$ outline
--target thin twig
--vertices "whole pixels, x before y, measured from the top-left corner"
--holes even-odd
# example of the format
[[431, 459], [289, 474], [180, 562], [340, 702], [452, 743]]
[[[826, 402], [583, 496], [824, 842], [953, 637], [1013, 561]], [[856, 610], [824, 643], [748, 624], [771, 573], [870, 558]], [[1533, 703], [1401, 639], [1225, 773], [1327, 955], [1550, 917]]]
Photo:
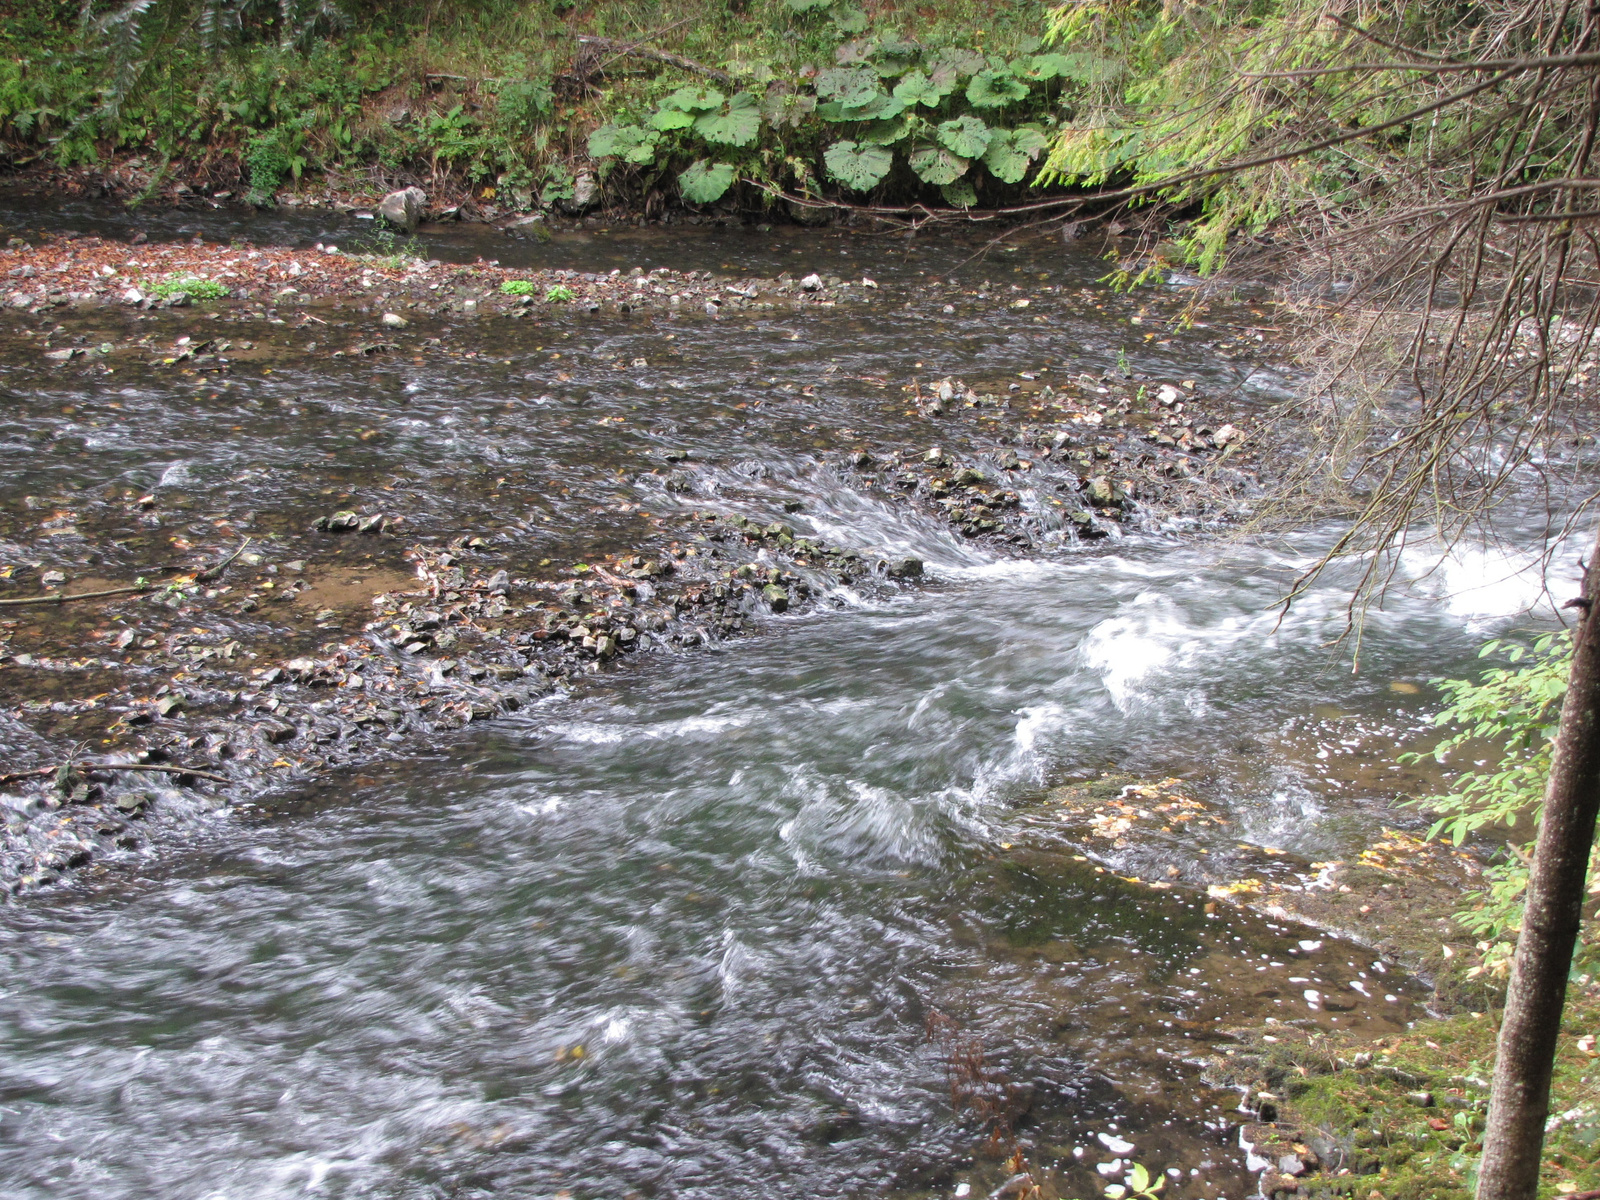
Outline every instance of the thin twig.
[[[140, 583], [120, 587], [73, 594], [57, 594], [33, 597], [0, 599], [0, 607], [14, 607], [48, 605], [58, 605], [73, 601], [129, 594], [139, 594], [168, 586], [148, 583]], [[251, 544], [252, 538], [246, 537], [238, 548], [231, 554], [211, 567], [202, 570], [192, 578], [195, 583], [207, 582], [216, 578]]]
[[74, 594], [56, 594], [36, 597], [0, 599], [0, 607], [17, 607], [41, 605], [59, 605], [70, 601], [99, 598], [117, 595], [142, 593], [153, 590], [159, 585], [145, 583]]

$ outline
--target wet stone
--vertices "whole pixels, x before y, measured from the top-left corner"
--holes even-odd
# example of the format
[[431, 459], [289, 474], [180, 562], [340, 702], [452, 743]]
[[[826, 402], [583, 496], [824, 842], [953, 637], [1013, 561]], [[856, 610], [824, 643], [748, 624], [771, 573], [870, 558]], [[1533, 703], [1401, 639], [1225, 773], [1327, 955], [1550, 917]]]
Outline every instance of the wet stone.
[[267, 742], [275, 745], [284, 743], [295, 737], [297, 730], [295, 726], [286, 722], [271, 720], [258, 722], [256, 728]]

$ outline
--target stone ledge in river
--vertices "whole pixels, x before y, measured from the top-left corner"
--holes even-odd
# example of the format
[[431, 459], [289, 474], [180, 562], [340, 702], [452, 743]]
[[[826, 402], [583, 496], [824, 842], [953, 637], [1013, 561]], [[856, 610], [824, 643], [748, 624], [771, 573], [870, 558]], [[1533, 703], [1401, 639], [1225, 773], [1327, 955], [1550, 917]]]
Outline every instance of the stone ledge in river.
[[413, 315], [523, 315], [529, 312], [655, 311], [715, 315], [739, 310], [806, 309], [867, 300], [876, 289], [831, 276], [819, 289], [807, 290], [790, 278], [729, 278], [702, 271], [678, 272], [664, 270], [598, 273], [567, 270], [517, 270], [483, 262], [466, 265], [361, 254], [321, 243], [314, 249], [183, 243], [131, 245], [94, 237], [58, 237], [34, 246], [26, 243], [0, 250], [0, 300], [10, 311], [33, 313], [70, 305], [126, 305], [149, 309], [198, 303], [212, 309], [264, 308], [291, 310], [307, 305], [353, 303], [379, 306], [372, 323], [380, 326], [381, 312], [407, 306]]

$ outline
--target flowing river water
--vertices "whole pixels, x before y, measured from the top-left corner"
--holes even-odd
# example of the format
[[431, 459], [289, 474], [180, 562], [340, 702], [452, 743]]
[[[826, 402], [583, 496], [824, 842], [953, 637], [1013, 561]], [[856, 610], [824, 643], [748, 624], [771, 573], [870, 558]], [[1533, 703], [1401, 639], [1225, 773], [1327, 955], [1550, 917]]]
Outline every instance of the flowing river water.
[[[1426, 678], [1466, 672], [1483, 637], [1519, 619], [1539, 590], [1513, 556], [1457, 554], [1430, 574], [1425, 556], [1367, 627], [1360, 674], [1328, 640], [1343, 626], [1345, 594], [1332, 578], [1279, 620], [1273, 602], [1325, 543], [1318, 530], [1276, 541], [1205, 541], [1169, 529], [1005, 557], [855, 488], [826, 459], [864, 435], [929, 440], [921, 417], [881, 404], [879, 383], [954, 374], [1003, 378], [1051, 364], [1098, 371], [1131, 346], [1138, 369], [1261, 397], [1274, 383], [1212, 353], [1206, 327], [1151, 343], [1126, 324], [1138, 306], [1093, 294], [1098, 259], [1051, 244], [963, 263], [971, 249], [829, 235], [700, 231], [670, 242], [622, 232], [536, 246], [437, 234], [434, 251], [578, 265], [834, 270], [908, 288], [905, 307], [800, 320], [560, 321], [529, 327], [429, 330], [460, 353], [377, 363], [311, 361], [317, 329], [257, 331], [272, 353], [215, 391], [129, 363], [98, 379], [53, 374], [20, 348], [1, 363], [4, 499], [156, 487], [198, 522], [248, 510], [252, 528], [300, 529], [331, 495], [384, 491], [418, 538], [492, 527], [537, 558], [645, 535], [640, 509], [709, 505], [787, 520], [840, 546], [924, 558], [925, 587], [867, 594], [840, 588], [822, 610], [769, 620], [755, 637], [632, 660], [426, 753], [374, 768], [271, 821], [219, 817], [90, 887], [32, 893], [0, 911], [0, 1193], [21, 1198], [966, 1196], [1004, 1191], [1015, 1150], [1061, 1195], [1095, 1195], [1124, 1161], [1168, 1172], [1168, 1197], [1244, 1197], [1255, 1187], [1237, 1143], [1239, 1095], [1203, 1084], [1197, 1064], [1232, 1025], [1269, 1019], [1378, 1030], [1401, 1028], [1426, 992], [1353, 943], [1213, 904], [1192, 880], [1223, 878], [1270, 848], [1315, 861], [1353, 854], [1396, 816], [1392, 796], [1414, 784], [1387, 757], [1427, 708]], [[1109, 771], [1182, 780], [1222, 818], [1201, 831], [1085, 853], [1051, 833], [1035, 802], [1049, 784]], [[926, 276], [962, 278], [975, 288], [1044, 277], [1085, 290], [1074, 320], [973, 320], [915, 296]], [[705, 465], [690, 496], [642, 493], [631, 471], [677, 446]], [[970, 1101], [999, 1095], [1010, 1141], [996, 1149]], [[310, 241], [341, 234], [308, 216], [250, 234]], [[95, 338], [131, 337], [114, 314], [82, 320]], [[108, 573], [149, 551], [126, 543], [93, 564]], [[104, 229], [105, 214], [65, 211], [50, 220]], [[95, 501], [80, 498], [87, 549]], [[1121, 877], [1181, 880], [1157, 891]]]

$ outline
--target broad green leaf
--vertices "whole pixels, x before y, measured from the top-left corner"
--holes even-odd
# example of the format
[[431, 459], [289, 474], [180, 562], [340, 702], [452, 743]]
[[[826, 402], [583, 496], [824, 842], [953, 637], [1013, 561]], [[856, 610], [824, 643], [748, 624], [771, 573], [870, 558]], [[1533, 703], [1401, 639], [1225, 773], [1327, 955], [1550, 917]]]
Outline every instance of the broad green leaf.
[[651, 115], [648, 122], [654, 129], [665, 132], [688, 127], [694, 123], [695, 117], [693, 113], [677, 109], [663, 107]]
[[726, 101], [724, 94], [713, 88], [705, 88], [701, 89], [686, 87], [677, 90], [662, 101], [662, 108], [691, 113], [697, 113], [715, 110], [721, 107]]
[[968, 160], [954, 154], [944, 146], [922, 148], [912, 153], [909, 160], [912, 169], [923, 182], [941, 186], [954, 182], [965, 173], [969, 165]]
[[1004, 106], [1027, 97], [1029, 93], [1027, 85], [1006, 71], [992, 70], [983, 70], [973, 77], [966, 90], [967, 101], [975, 108], [995, 108]]
[[1031, 123], [1019, 127], [1013, 131], [1013, 139], [1018, 149], [1032, 158], [1048, 147], [1051, 141], [1040, 126]]
[[843, 139], [829, 147], [823, 157], [830, 177], [856, 191], [865, 191], [880, 182], [887, 174], [892, 166], [893, 154], [887, 147], [863, 144]]
[[792, 12], [801, 13], [810, 12], [826, 8], [833, 0], [786, 0], [787, 5]]
[[941, 187], [941, 193], [946, 202], [953, 207], [970, 208], [975, 204], [977, 199], [975, 189], [969, 181], [963, 179]]
[[908, 107], [920, 104], [927, 107], [936, 107], [949, 93], [954, 85], [942, 86], [934, 82], [919, 70], [910, 71], [895, 87], [892, 95]]
[[698, 204], [711, 203], [721, 198], [733, 184], [736, 174], [733, 166], [725, 163], [711, 163], [706, 160], [699, 160], [678, 176], [681, 194], [688, 202]]
[[860, 99], [862, 103], [850, 104], [840, 101], [832, 101], [817, 105], [817, 115], [824, 120], [837, 123], [843, 122], [893, 119], [902, 112], [904, 106], [897, 100], [885, 93], [880, 92]]
[[984, 69], [986, 61], [982, 55], [975, 51], [948, 46], [937, 53], [931, 61], [929, 73], [934, 82], [947, 90], [953, 90], [960, 80]]
[[1045, 81], [1061, 77], [1069, 77], [1071, 63], [1065, 55], [1053, 53], [1036, 56], [1026, 61], [1020, 72], [1025, 78], [1038, 81]]
[[847, 68], [832, 68], [819, 73], [814, 84], [819, 98], [838, 100], [845, 103], [858, 103], [860, 98], [871, 96], [879, 91], [878, 77], [875, 71], [868, 67], [851, 67]]
[[984, 164], [994, 177], [1008, 184], [1020, 182], [1025, 176], [1032, 161], [1048, 143], [1037, 127], [1023, 127], [1016, 130], [995, 130], [983, 157]]
[[656, 132], [631, 125], [606, 124], [595, 130], [588, 138], [588, 151], [592, 158], [616, 157], [636, 165], [646, 165], [654, 160], [658, 136]]
[[901, 141], [911, 129], [911, 123], [906, 117], [899, 117], [892, 120], [874, 122], [858, 135], [858, 140], [867, 144], [880, 145], [890, 145]]
[[859, 120], [891, 120], [900, 115], [905, 109], [905, 105], [891, 95], [880, 92], [858, 104], [845, 104], [842, 108], [848, 119]]
[[816, 96], [775, 91], [769, 91], [761, 103], [762, 113], [767, 122], [777, 128], [798, 126], [802, 120], [817, 109]]
[[701, 114], [696, 119], [693, 126], [695, 133], [713, 143], [744, 147], [754, 142], [759, 132], [761, 121], [758, 98], [750, 92], [741, 92], [732, 97], [725, 109]]
[[844, 6], [834, 11], [832, 20], [835, 28], [841, 35], [854, 35], [865, 31], [869, 23], [867, 14], [859, 8], [852, 6]]
[[875, 44], [868, 39], [858, 39], [842, 43], [835, 49], [834, 55], [836, 63], [843, 66], [868, 62], [875, 48]]
[[1141, 1164], [1134, 1164], [1129, 1174], [1128, 1183], [1133, 1191], [1138, 1192], [1146, 1190], [1150, 1182], [1147, 1169]]
[[920, 43], [906, 40], [889, 40], [880, 42], [875, 46], [875, 52], [879, 57], [911, 63], [921, 55], [922, 47]]
[[990, 142], [992, 131], [978, 118], [969, 114], [939, 124], [934, 131], [938, 141], [954, 153], [965, 158], [973, 158], [982, 155]]
[[874, 65], [877, 72], [882, 78], [893, 78], [903, 75], [911, 68], [922, 51], [918, 43], [903, 41], [887, 41], [876, 44], [873, 48]]

